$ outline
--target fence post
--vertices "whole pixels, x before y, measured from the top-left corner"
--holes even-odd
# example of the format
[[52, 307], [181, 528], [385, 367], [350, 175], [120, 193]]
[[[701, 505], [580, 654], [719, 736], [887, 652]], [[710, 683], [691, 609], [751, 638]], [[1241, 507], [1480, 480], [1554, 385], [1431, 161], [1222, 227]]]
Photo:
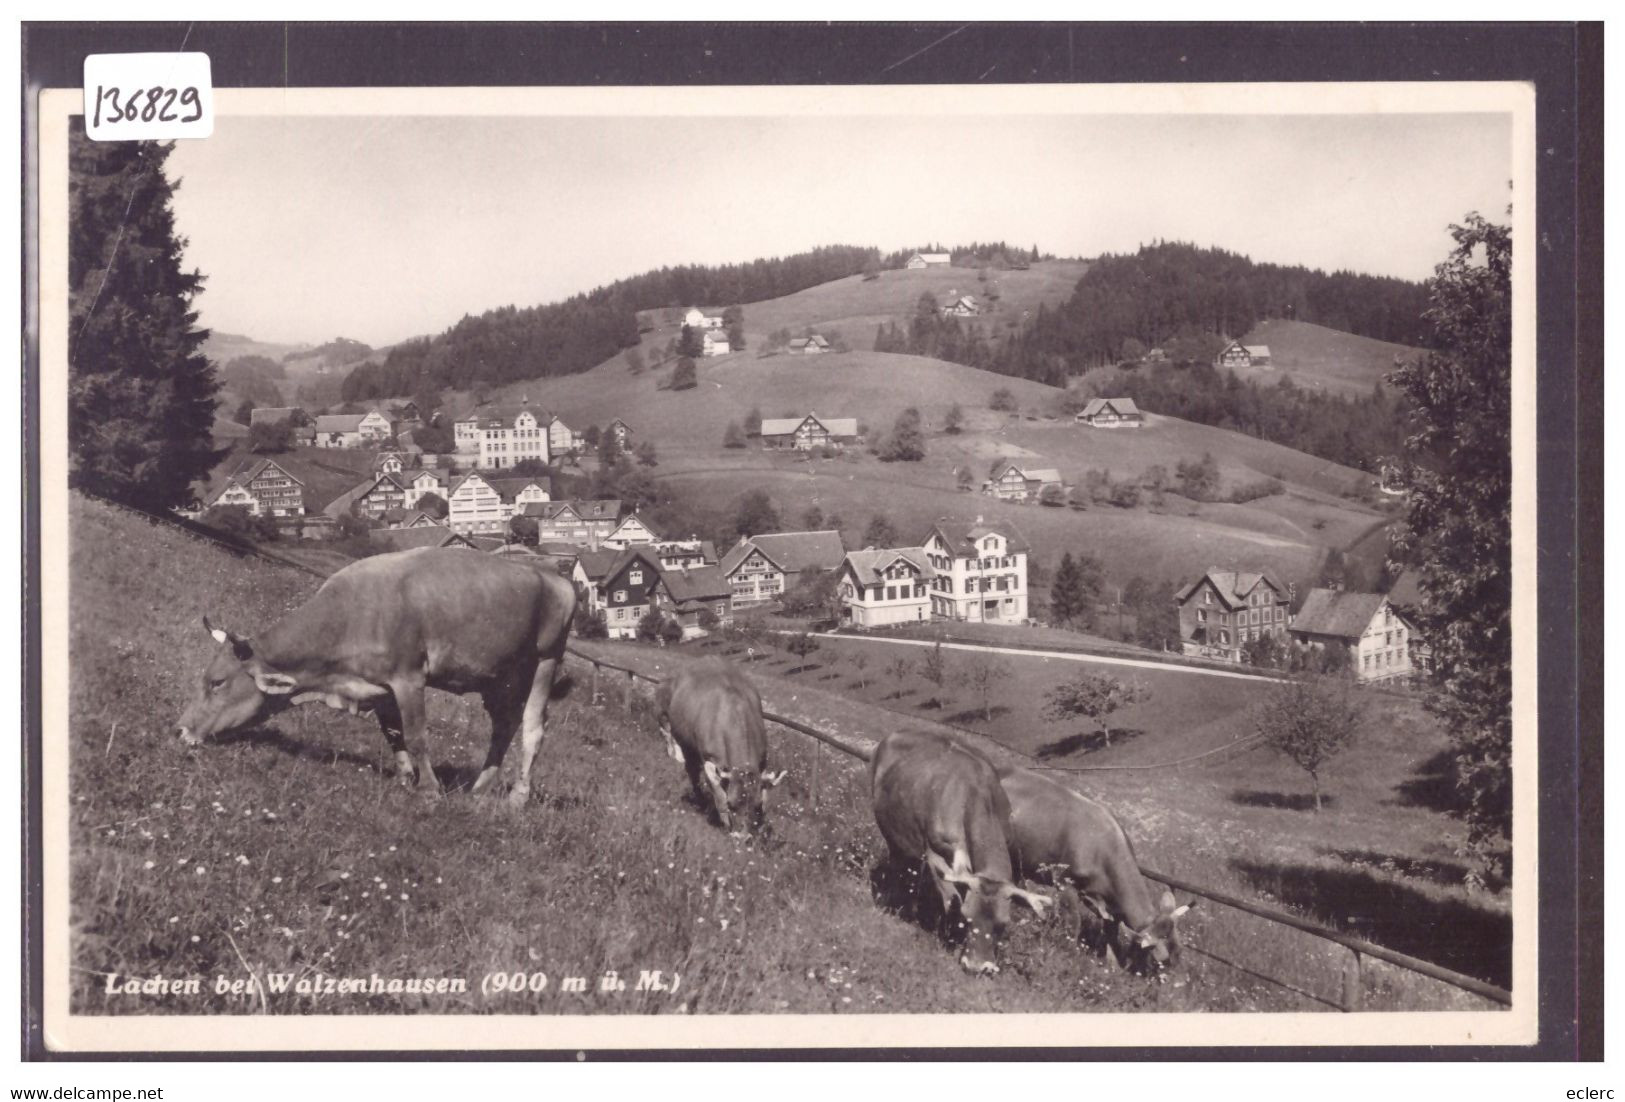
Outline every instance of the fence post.
[[817, 809], [822, 743], [817, 739], [812, 739], [813, 760], [811, 790], [811, 803], [813, 810]]
[[626, 709], [630, 711], [632, 704], [632, 700], [634, 693], [634, 686], [635, 674], [629, 669], [627, 673], [623, 703]]
[[592, 667], [591, 694], [590, 700], [591, 704], [595, 706], [599, 703], [599, 688], [600, 666], [596, 660], [592, 660]]
[[1363, 956], [1358, 950], [1350, 949], [1343, 973], [1343, 1009], [1347, 1012], [1357, 1012], [1363, 1010]]

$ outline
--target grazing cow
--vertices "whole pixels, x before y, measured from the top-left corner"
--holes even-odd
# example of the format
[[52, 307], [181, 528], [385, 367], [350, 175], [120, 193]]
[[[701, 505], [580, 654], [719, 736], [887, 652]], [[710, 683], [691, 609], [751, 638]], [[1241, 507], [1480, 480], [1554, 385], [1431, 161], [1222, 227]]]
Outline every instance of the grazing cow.
[[1023, 903], [1041, 917], [1051, 900], [1014, 885], [1006, 832], [1010, 810], [993, 765], [966, 745], [942, 735], [903, 731], [888, 735], [877, 747], [869, 765], [874, 816], [896, 864], [918, 870], [922, 860], [931, 877], [944, 919], [952, 920], [956, 913], [966, 932], [959, 963], [968, 971], [984, 975], [998, 972], [997, 948], [1010, 919], [1012, 899]]
[[1019, 875], [1051, 877], [1058, 888], [1070, 886], [1106, 925], [1106, 952], [1116, 958], [1111, 946], [1119, 940], [1119, 926], [1127, 926], [1134, 967], [1156, 972], [1177, 963], [1180, 949], [1175, 922], [1191, 905], [1176, 906], [1172, 893], [1164, 890], [1156, 904], [1136, 861], [1129, 839], [1113, 815], [1104, 806], [1032, 770], [1016, 768], [999, 770], [1000, 783], [1010, 805], [1010, 845], [1012, 862]]
[[767, 773], [767, 744], [760, 697], [754, 686], [738, 667], [714, 656], [694, 662], [660, 684], [656, 692], [657, 716], [670, 756], [684, 766], [699, 801], [712, 808], [723, 828], [732, 831], [737, 820], [750, 831], [760, 830], [763, 822], [763, 792], [784, 779], [785, 772]]
[[518, 807], [529, 797], [531, 767], [543, 738], [545, 713], [575, 607], [575, 591], [563, 577], [503, 558], [449, 548], [410, 550], [363, 559], [333, 574], [308, 602], [251, 640], [203, 622], [221, 646], [202, 675], [201, 693], [181, 718], [177, 733], [187, 745], [256, 723], [290, 705], [318, 702], [355, 713], [374, 712], [393, 751], [402, 781], [413, 779], [424, 795], [439, 796], [440, 790], [425, 744], [425, 686], [457, 693], [479, 691], [493, 724], [489, 753], [472, 790], [482, 792], [497, 778], [513, 735], [522, 728], [522, 760], [509, 800]]

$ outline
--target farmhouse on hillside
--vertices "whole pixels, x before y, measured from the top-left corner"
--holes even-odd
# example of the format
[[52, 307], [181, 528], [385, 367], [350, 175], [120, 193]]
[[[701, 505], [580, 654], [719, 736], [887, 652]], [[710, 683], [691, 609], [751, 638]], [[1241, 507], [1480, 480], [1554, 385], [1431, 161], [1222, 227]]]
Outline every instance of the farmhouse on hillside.
[[935, 572], [923, 548], [869, 549], [847, 553], [841, 567], [838, 594], [842, 604], [841, 620], [843, 624], [864, 628], [906, 622], [917, 622], [930, 619], [932, 615], [930, 591]]
[[622, 502], [618, 499], [568, 500], [526, 504], [522, 509], [522, 514], [537, 521], [539, 543], [563, 543], [596, 551], [617, 527], [621, 518]]
[[823, 446], [840, 447], [855, 440], [858, 434], [856, 418], [819, 418], [816, 414], [810, 413], [804, 418], [766, 418], [762, 422], [760, 435], [764, 448], [789, 448], [797, 450], [809, 450]]
[[1210, 568], [1204, 575], [1175, 593], [1183, 654], [1240, 661], [1244, 644], [1267, 635], [1283, 643], [1287, 638], [1291, 592], [1267, 572], [1235, 572]]
[[605, 433], [613, 435], [618, 446], [624, 451], [629, 448], [631, 439], [634, 435], [633, 431], [625, 421], [618, 417], [611, 420], [605, 427]]
[[694, 307], [689, 309], [684, 316], [683, 324], [695, 330], [719, 330], [724, 328], [724, 319], [719, 315], [707, 315], [698, 308]]
[[839, 531], [827, 530], [765, 534], [756, 536], [743, 535], [735, 546], [723, 556], [720, 568], [727, 579], [735, 608], [776, 600], [798, 584], [804, 571], [813, 569], [836, 570], [846, 557]]
[[1144, 425], [1144, 414], [1131, 398], [1095, 398], [1090, 400], [1084, 408], [1075, 415], [1075, 422], [1099, 428], [1138, 428]]
[[802, 338], [795, 338], [790, 341], [787, 347], [787, 353], [794, 355], [812, 355], [825, 353], [831, 351], [831, 347], [829, 343], [822, 335], [815, 334]]
[[1270, 366], [1271, 362], [1270, 348], [1266, 345], [1245, 346], [1238, 341], [1231, 341], [1216, 355], [1214, 363], [1215, 367], [1249, 367]]
[[1388, 598], [1398, 615], [1404, 618], [1409, 626], [1408, 643], [1411, 662], [1414, 671], [1420, 676], [1430, 676], [1434, 668], [1432, 647], [1418, 629], [1419, 621], [1418, 616], [1424, 605], [1425, 599], [1420, 586], [1420, 573], [1415, 569], [1406, 569], [1396, 578], [1388, 593]]
[[658, 535], [643, 522], [634, 512], [621, 519], [611, 532], [602, 538], [601, 546], [619, 551], [635, 545], [652, 545], [659, 539]]
[[1303, 645], [1319, 648], [1342, 648], [1347, 654], [1356, 679], [1363, 684], [1410, 679], [1417, 671], [1411, 660], [1408, 641], [1414, 629], [1385, 595], [1316, 588], [1310, 590], [1289, 628], [1292, 637]]
[[708, 330], [704, 333], [702, 355], [707, 357], [725, 355], [729, 353], [731, 349], [729, 338], [726, 332], [722, 330]]
[[230, 476], [222, 489], [207, 505], [236, 505], [246, 508], [253, 516], [296, 517], [305, 515], [304, 483], [272, 460], [260, 459], [252, 461]]
[[915, 270], [933, 266], [946, 266], [950, 264], [951, 258], [949, 253], [915, 253], [909, 257], [905, 264], [905, 268]]
[[1023, 467], [1014, 460], [1004, 459], [996, 464], [989, 478], [982, 484], [982, 492], [1003, 500], [1022, 501], [1037, 501], [1048, 486], [1063, 487], [1059, 469]]
[[393, 475], [385, 473], [379, 475], [353, 498], [354, 511], [362, 515], [374, 518], [382, 518], [388, 511], [405, 508], [406, 488]]
[[980, 309], [973, 296], [967, 295], [958, 295], [940, 309], [943, 316], [952, 317], [973, 317], [979, 315]]
[[315, 446], [321, 448], [349, 448], [360, 447], [363, 442], [360, 426], [364, 415], [349, 415], [320, 415], [315, 418]]
[[573, 430], [555, 414], [547, 424], [547, 436], [549, 451], [552, 456], [562, 456], [580, 452], [585, 445], [581, 435]]
[[454, 423], [454, 440], [457, 451], [476, 456], [474, 464], [480, 470], [510, 468], [527, 459], [547, 463], [550, 457], [549, 444], [548, 415], [532, 409], [523, 398], [518, 405], [487, 404], [476, 408]]

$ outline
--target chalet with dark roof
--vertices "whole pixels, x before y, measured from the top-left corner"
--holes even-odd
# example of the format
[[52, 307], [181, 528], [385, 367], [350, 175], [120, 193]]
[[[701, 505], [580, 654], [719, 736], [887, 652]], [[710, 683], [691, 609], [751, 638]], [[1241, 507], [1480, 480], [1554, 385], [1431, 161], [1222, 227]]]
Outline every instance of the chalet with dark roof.
[[1240, 662], [1244, 645], [1265, 635], [1284, 643], [1289, 635], [1291, 590], [1267, 572], [1237, 572], [1210, 568], [1199, 578], [1178, 591], [1174, 598], [1178, 611], [1183, 653]]
[[734, 608], [777, 600], [785, 592], [798, 584], [804, 572], [814, 569], [834, 570], [839, 568], [845, 556], [845, 550], [838, 531], [826, 530], [743, 536], [723, 558], [720, 567], [729, 582]]

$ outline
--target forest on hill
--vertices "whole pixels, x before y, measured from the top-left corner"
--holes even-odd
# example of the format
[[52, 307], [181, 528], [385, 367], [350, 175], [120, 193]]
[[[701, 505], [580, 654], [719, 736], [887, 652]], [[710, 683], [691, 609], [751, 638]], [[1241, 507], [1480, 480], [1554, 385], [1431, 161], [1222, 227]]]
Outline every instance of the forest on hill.
[[1058, 358], [1073, 372], [1118, 361], [1128, 340], [1149, 348], [1198, 333], [1238, 339], [1264, 318], [1288, 318], [1394, 343], [1418, 346], [1426, 341], [1422, 314], [1427, 307], [1426, 285], [1393, 278], [1255, 262], [1238, 254], [1181, 243], [1158, 243], [1130, 255], [1106, 255], [1093, 263], [1064, 306], [1036, 317], [1024, 335], [1022, 360], [1027, 366]]
[[658, 307], [695, 305], [715, 307], [779, 297], [826, 282], [858, 274], [879, 259], [877, 248], [835, 245], [789, 256], [721, 266], [688, 265], [643, 273], [556, 303], [526, 308], [507, 306], [464, 318], [439, 335], [408, 341], [393, 347], [382, 363], [361, 365], [345, 379], [343, 397], [347, 401], [416, 393], [429, 388], [469, 389], [474, 383], [494, 384], [583, 372], [639, 341], [637, 312]]

